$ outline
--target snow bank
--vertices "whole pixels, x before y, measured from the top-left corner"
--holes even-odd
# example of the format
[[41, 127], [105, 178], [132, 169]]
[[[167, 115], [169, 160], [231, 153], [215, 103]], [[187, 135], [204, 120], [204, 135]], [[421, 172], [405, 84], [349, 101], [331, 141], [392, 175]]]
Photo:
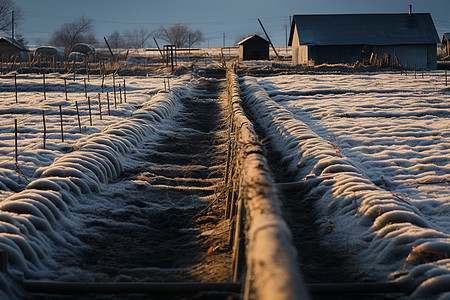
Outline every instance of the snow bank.
[[[178, 109], [179, 97], [185, 96], [190, 92], [189, 84], [184, 87], [174, 85], [172, 93], [159, 93], [154, 96], [138, 110], [134, 112], [132, 117], [116, 123], [105, 128], [102, 132], [90, 135], [77, 141], [72, 148], [77, 150], [59, 157], [50, 165], [38, 168], [33, 177], [37, 179], [29, 183], [25, 190], [10, 196], [0, 203], [0, 249], [8, 254], [12, 275], [23, 272], [25, 276], [32, 273], [46, 268], [45, 263], [49, 263], [46, 259], [54, 244], [80, 246], [80, 242], [69, 233], [56, 231], [58, 224], [70, 222], [70, 207], [77, 204], [81, 195], [99, 191], [102, 184], [120, 175], [124, 168], [122, 162], [126, 154], [133, 150], [135, 146], [147, 139], [154, 133], [158, 122], [170, 117]], [[6, 177], [1, 179], [0, 183], [11, 189], [15, 189], [15, 185]], [[0, 281], [6, 281], [11, 280], [0, 274]], [[11, 294], [9, 290], [3, 292]]]
[[296, 258], [296, 252], [291, 242], [291, 233], [281, 215], [280, 202], [276, 195], [272, 179], [261, 147], [257, 140], [252, 124], [245, 116], [240, 103], [239, 88], [236, 76], [228, 72], [229, 91], [231, 95], [231, 107], [234, 125], [236, 164], [236, 174], [239, 174], [239, 197], [237, 206], [245, 205], [247, 226], [246, 237], [248, 241], [246, 248], [247, 263], [246, 286], [247, 292], [255, 293], [257, 299], [305, 299], [307, 294], [301, 279]]
[[[251, 110], [257, 122], [264, 128], [274, 147], [281, 152], [288, 169], [297, 176], [298, 184], [304, 190], [304, 196], [316, 199], [316, 208], [322, 217], [320, 223], [327, 241], [338, 244], [347, 243], [346, 247], [359, 254], [354, 259], [359, 261], [360, 266], [369, 268], [370, 273], [376, 273], [380, 276], [397, 271], [401, 273], [403, 268], [408, 269], [416, 265], [410, 272], [406, 279], [419, 286], [413, 295], [418, 297], [438, 295], [444, 291], [450, 290], [448, 283], [450, 272], [447, 258], [450, 253], [450, 234], [441, 231], [409, 200], [377, 186], [348, 158], [343, 156], [338, 145], [321, 138], [304, 123], [295, 119], [294, 115], [271, 99], [263, 88], [253, 79], [246, 78], [242, 86], [245, 105]], [[326, 234], [331, 225], [333, 229], [331, 234]]]

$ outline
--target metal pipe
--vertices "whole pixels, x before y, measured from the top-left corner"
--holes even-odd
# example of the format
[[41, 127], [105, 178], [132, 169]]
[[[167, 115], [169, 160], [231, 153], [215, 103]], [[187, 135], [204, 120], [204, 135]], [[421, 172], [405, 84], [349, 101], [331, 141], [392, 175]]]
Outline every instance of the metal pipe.
[[225, 283], [203, 282], [85, 282], [51, 282], [24, 280], [23, 285], [24, 289], [30, 292], [53, 294], [107, 294], [130, 293], [152, 294], [157, 293], [173, 294], [194, 293], [204, 291], [223, 291], [241, 293], [241, 283]]

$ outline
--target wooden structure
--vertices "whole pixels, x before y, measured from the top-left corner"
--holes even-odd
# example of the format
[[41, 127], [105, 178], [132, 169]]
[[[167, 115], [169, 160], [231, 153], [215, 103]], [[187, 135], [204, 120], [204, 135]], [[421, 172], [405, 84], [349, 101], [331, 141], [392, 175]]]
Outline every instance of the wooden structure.
[[307, 63], [312, 61], [316, 64], [323, 64], [352, 63], [367, 61], [373, 56], [390, 58], [390, 61], [411, 69], [416, 68], [437, 69], [437, 44], [439, 40], [434, 23], [429, 13], [411, 14], [353, 14], [331, 15], [294, 15], [290, 33], [289, 44], [292, 48], [292, 61], [294, 65]]
[[24, 53], [28, 52], [28, 49], [26, 48], [16, 40], [8, 37], [0, 37], [0, 52], [1, 60], [4, 61], [13, 61], [17, 59], [22, 57]]
[[445, 56], [449, 56], [450, 54], [450, 32], [447, 32], [443, 33], [442, 41], [441, 42], [442, 46], [444, 49]]
[[255, 34], [254, 34], [237, 43], [239, 47], [239, 60], [243, 61], [246, 60], [269, 60], [269, 42]]

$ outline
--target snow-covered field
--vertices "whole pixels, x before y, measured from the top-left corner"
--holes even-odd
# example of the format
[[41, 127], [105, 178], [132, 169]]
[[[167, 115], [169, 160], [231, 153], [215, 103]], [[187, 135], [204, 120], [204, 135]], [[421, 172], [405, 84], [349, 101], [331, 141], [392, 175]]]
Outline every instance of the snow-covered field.
[[449, 291], [448, 283], [450, 279], [450, 174], [450, 93], [446, 90], [443, 72], [432, 72], [415, 78], [411, 73], [407, 76], [394, 73], [294, 75], [258, 78], [246, 77], [241, 85], [246, 105], [252, 110], [258, 122], [265, 128], [272, 142], [281, 153], [309, 197], [317, 197], [316, 207], [321, 217], [320, 221], [326, 242], [347, 249], [352, 258], [371, 276], [379, 280], [387, 280], [390, 274], [409, 274], [408, 278], [424, 284], [413, 294], [419, 298], [429, 292], [438, 294]]
[[[1, 76], [0, 81], [0, 124], [0, 249], [8, 254], [11, 263], [9, 267], [11, 276], [16, 279], [22, 273], [25, 277], [54, 278], [59, 273], [47, 274], [50, 269], [57, 268], [49, 257], [59, 251], [58, 246], [67, 249], [81, 247], [80, 241], [73, 237], [70, 231], [77, 230], [79, 218], [85, 218], [70, 213], [70, 207], [76, 205], [89, 207], [92, 211], [105, 206], [87, 195], [83, 199], [82, 195], [100, 191], [105, 183], [116, 178], [124, 168], [124, 164], [135, 163], [130, 156], [141, 143], [153, 139], [154, 132], [166, 129], [171, 118], [180, 108], [179, 98], [189, 94], [192, 77], [188, 75], [170, 80], [170, 94], [167, 79], [156, 77], [138, 77], [114, 78], [116, 85], [116, 98], [114, 102], [113, 77], [109, 76], [104, 80], [100, 77], [91, 77], [87, 84], [87, 93], [91, 106], [91, 120], [83, 77], [73, 81], [72, 77], [67, 78], [68, 100], [65, 96], [64, 77], [58, 74], [46, 74], [46, 94], [44, 99], [42, 75], [17, 75], [18, 104], [15, 97], [14, 76]], [[0, 275], [0, 298], [8, 298], [20, 295], [20, 288], [16, 288], [7, 276]], [[15, 162], [15, 118], [17, 122], [17, 166]], [[44, 111], [46, 128], [46, 138], [44, 150], [44, 131], [42, 111]], [[64, 276], [74, 276], [77, 271], [66, 269]], [[64, 142], [62, 140], [60, 106], [62, 113]], [[78, 122], [76, 102], [80, 116], [81, 132]], [[102, 118], [97, 97], [100, 92]], [[123, 86], [125, 78], [126, 96]], [[107, 97], [110, 101], [108, 111]]]

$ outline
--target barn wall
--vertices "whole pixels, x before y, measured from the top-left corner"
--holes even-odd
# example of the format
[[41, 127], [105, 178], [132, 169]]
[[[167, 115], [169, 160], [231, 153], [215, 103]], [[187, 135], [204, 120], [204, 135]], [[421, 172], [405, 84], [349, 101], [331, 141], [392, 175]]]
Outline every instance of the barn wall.
[[310, 46], [308, 53], [310, 60], [314, 60], [315, 64], [322, 64], [326, 63], [330, 64], [347, 63], [354, 63], [361, 60], [362, 52], [362, 46], [356, 45], [346, 45], [344, 46]]
[[373, 52], [379, 54], [377, 55], [382, 56], [386, 53], [390, 55], [391, 59], [394, 59], [396, 53], [400, 63], [403, 67], [407, 66], [408, 69], [413, 70], [415, 64], [417, 69], [437, 69], [437, 50], [436, 45], [431, 44], [429, 45], [404, 45], [382, 46], [373, 46]]
[[292, 41], [292, 64], [295, 65], [306, 63], [303, 61], [299, 60], [299, 48], [303, 46], [298, 45], [300, 44], [299, 43], [298, 32], [297, 27], [295, 27], [293, 36]]
[[[414, 64], [419, 69], [428, 69], [430, 70], [437, 69], [437, 47], [435, 44], [425, 45], [399, 45], [377, 46], [352, 45], [336, 46], [298, 46], [298, 42], [293, 45], [293, 51], [292, 55], [293, 64], [304, 64], [313, 59], [316, 65], [328, 63], [329, 64], [347, 63], [352, 64], [363, 60], [363, 51], [367, 57], [365, 52], [369, 51], [378, 54], [379, 58], [383, 56], [388, 53], [393, 62], [395, 58], [395, 53], [398, 57], [400, 63], [404, 69], [406, 65], [409, 70], [414, 69]], [[294, 39], [295, 42], [295, 34]]]

